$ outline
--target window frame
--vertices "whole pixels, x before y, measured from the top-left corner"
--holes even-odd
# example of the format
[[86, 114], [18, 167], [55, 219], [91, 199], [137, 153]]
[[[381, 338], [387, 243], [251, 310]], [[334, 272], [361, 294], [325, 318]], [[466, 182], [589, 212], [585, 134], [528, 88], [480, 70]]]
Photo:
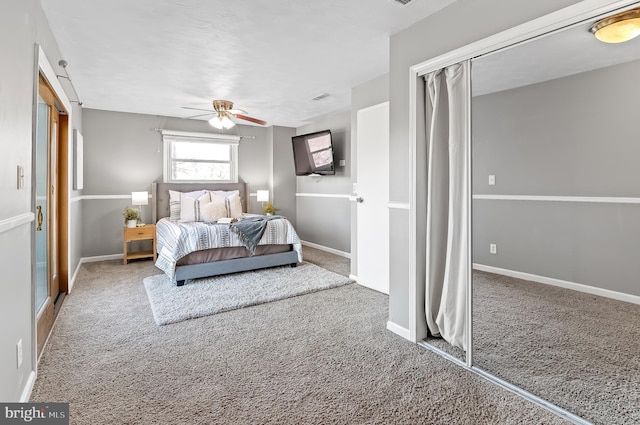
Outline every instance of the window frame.
[[[165, 130], [161, 130], [163, 145], [163, 182], [168, 183], [238, 183], [238, 149], [239, 141], [241, 137], [237, 135], [214, 133], [205, 133]], [[218, 161], [214, 160], [205, 162], [220, 163], [229, 163], [230, 167], [231, 175], [229, 180], [185, 180], [172, 178], [172, 165], [175, 159], [170, 152], [172, 152], [171, 145], [175, 142], [203, 143], [208, 144], [220, 144], [229, 146], [230, 152], [230, 157], [229, 161]]]

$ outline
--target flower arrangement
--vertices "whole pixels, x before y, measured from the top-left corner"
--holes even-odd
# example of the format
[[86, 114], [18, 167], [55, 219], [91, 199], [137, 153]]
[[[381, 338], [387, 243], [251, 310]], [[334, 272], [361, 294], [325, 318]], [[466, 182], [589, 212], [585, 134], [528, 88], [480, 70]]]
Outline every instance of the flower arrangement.
[[123, 212], [123, 216], [126, 224], [127, 221], [134, 220], [138, 221], [142, 219], [141, 218], [138, 210], [134, 208], [130, 207], [126, 207]]
[[271, 215], [275, 214], [276, 210], [270, 202], [267, 202], [263, 210], [265, 215]]

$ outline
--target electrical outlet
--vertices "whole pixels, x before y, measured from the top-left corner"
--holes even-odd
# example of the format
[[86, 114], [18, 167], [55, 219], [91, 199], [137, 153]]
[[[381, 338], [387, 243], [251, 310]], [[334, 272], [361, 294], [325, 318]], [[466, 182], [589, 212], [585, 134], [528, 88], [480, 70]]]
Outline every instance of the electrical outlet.
[[496, 176], [494, 175], [489, 175], [488, 178], [488, 184], [492, 186], [494, 186], [496, 183]]
[[495, 244], [490, 244], [490, 253], [493, 254], [497, 254], [497, 245]]
[[21, 367], [23, 359], [23, 355], [22, 340], [20, 339], [17, 343], [16, 347], [17, 363], [17, 368], [19, 369]]
[[346, 166], [346, 160], [342, 159], [340, 160], [339, 161], [339, 166], [343, 167]]

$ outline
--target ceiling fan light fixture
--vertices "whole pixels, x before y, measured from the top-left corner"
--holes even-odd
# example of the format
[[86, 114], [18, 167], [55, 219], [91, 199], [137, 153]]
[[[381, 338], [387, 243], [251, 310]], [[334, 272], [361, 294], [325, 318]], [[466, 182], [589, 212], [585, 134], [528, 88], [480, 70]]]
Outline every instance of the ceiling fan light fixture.
[[598, 40], [607, 43], [620, 43], [628, 41], [640, 35], [640, 9], [633, 9], [608, 17], [597, 22], [592, 26], [590, 30]]
[[210, 125], [218, 129], [223, 129], [222, 122], [222, 120], [216, 115], [208, 121]]
[[223, 128], [228, 129], [232, 128], [235, 124], [228, 116], [228, 115], [225, 114], [222, 119], [221, 122]]
[[232, 128], [235, 124], [228, 116], [225, 112], [220, 112], [208, 121], [210, 125], [218, 129], [228, 129]]

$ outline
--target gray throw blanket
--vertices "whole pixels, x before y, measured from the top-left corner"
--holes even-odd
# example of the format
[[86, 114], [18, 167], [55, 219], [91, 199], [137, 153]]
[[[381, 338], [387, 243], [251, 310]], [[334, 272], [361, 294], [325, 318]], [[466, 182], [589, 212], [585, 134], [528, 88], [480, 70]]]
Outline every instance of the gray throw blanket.
[[248, 217], [231, 224], [230, 229], [239, 237], [243, 244], [254, 256], [256, 247], [263, 235], [269, 220], [284, 218], [280, 216], [257, 216], [255, 217]]

